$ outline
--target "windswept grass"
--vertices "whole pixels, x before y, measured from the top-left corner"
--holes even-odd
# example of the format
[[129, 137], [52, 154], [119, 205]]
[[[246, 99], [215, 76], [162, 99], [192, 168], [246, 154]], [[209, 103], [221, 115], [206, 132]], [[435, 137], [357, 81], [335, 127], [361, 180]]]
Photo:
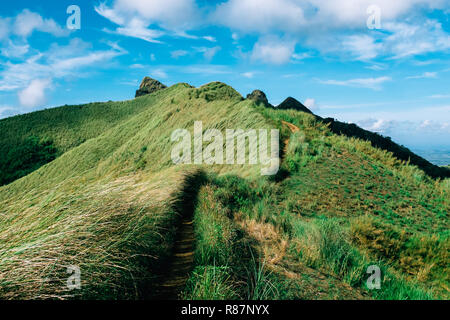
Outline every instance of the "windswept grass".
[[[56, 160], [49, 157], [33, 162], [24, 176], [0, 188], [0, 299], [130, 299], [151, 298], [155, 283], [171, 252], [179, 219], [184, 210], [194, 213], [195, 238], [195, 268], [182, 295], [186, 299], [447, 299], [448, 293], [450, 180], [432, 180], [419, 169], [395, 158], [390, 152], [375, 148], [369, 142], [333, 134], [324, 122], [312, 115], [294, 110], [277, 110], [260, 106], [242, 98], [235, 90], [221, 83], [212, 83], [197, 89], [181, 84], [130, 101], [54, 109], [0, 121], [2, 148], [22, 148], [29, 134], [39, 139], [48, 139], [56, 149]], [[280, 129], [283, 152], [283, 162], [278, 175], [268, 178], [260, 176], [260, 166], [244, 165], [190, 165], [174, 166], [171, 159], [171, 133], [177, 129], [193, 130], [194, 121], [203, 121], [203, 129]], [[367, 267], [376, 264], [382, 271], [381, 290], [370, 290], [366, 287]], [[81, 269], [81, 290], [70, 290], [67, 286], [67, 266], [76, 265]], [[282, 121], [292, 123], [301, 130], [292, 134]], [[206, 173], [202, 179], [191, 181], [199, 170]], [[188, 202], [192, 207], [182, 208]]]

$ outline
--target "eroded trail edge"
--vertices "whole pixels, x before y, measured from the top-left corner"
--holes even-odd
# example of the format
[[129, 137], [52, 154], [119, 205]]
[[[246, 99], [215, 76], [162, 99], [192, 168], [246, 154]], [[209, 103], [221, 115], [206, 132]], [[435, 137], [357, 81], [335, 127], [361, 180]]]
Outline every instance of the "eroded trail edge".
[[193, 219], [195, 209], [199, 190], [206, 180], [206, 174], [202, 171], [198, 171], [193, 173], [187, 174], [181, 191], [176, 196], [176, 200], [174, 203], [174, 209], [176, 213], [180, 215], [180, 221], [177, 230], [171, 256], [164, 271], [160, 276], [160, 280], [157, 286], [155, 299], [160, 300], [176, 300], [180, 298], [180, 294], [183, 290], [194, 266], [194, 257], [195, 235]]

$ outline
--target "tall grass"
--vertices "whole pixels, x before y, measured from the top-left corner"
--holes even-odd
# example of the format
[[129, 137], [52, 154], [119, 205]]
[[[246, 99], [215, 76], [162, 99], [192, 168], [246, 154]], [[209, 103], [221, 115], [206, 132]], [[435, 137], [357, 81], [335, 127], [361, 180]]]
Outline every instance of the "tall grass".
[[[10, 145], [20, 146], [26, 138], [29, 123], [34, 129], [29, 134], [52, 139], [58, 151], [58, 157], [29, 174], [0, 188], [0, 297], [4, 299], [67, 299], [74, 298], [113, 299], [135, 299], [151, 297], [159, 270], [170, 255], [180, 215], [193, 212], [196, 237], [195, 250], [195, 268], [182, 296], [191, 299], [232, 299], [323, 298], [322, 290], [339, 298], [368, 296], [383, 299], [423, 299], [448, 297], [448, 238], [450, 197], [448, 180], [432, 181], [421, 170], [395, 159], [391, 153], [371, 147], [369, 142], [333, 134], [324, 123], [312, 115], [292, 110], [283, 111], [266, 108], [245, 100], [231, 88], [219, 83], [213, 83], [197, 89], [182, 84], [131, 101], [56, 109], [0, 121], [3, 142], [9, 140], [8, 128], [16, 128]], [[280, 128], [282, 142], [289, 141], [279, 174], [271, 178], [261, 178], [259, 166], [173, 166], [170, 156], [172, 131], [181, 127], [192, 131], [194, 121], [203, 121], [203, 129], [252, 128]], [[373, 264], [380, 266], [383, 276], [382, 289], [368, 292], [365, 284], [367, 267]], [[81, 270], [81, 290], [71, 290], [65, 285], [68, 265], [78, 265]], [[281, 121], [287, 121], [299, 127], [301, 132], [291, 134]], [[208, 173], [197, 181], [198, 168]]]

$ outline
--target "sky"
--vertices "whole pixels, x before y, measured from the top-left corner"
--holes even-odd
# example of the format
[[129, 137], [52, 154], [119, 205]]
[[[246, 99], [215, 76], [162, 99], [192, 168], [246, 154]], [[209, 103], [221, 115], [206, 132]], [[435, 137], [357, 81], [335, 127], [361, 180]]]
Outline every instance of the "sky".
[[[0, 118], [51, 107], [100, 101], [132, 99], [143, 76], [150, 76], [168, 85], [185, 82], [198, 86], [214, 81], [226, 82], [245, 96], [255, 89], [262, 89], [274, 106], [291, 96], [301, 101], [316, 114], [359, 125], [366, 129], [378, 132], [426, 156], [432, 150], [450, 158], [450, 0], [226, 0], [218, 1], [196, 0], [67, 0], [50, 1], [18, 0], [2, 2], [0, 9]], [[67, 10], [72, 4], [80, 8], [80, 17], [72, 15], [77, 12]]]

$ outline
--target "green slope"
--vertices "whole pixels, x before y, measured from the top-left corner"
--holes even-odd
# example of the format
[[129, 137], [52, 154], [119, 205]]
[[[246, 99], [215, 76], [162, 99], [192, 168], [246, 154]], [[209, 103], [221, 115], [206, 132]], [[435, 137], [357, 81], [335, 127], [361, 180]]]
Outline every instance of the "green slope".
[[[181, 215], [193, 214], [196, 235], [195, 268], [182, 294], [184, 298], [319, 299], [325, 298], [348, 299], [375, 298], [394, 299], [448, 297], [448, 268], [449, 236], [448, 232], [449, 180], [433, 181], [419, 169], [401, 162], [385, 151], [375, 148], [368, 142], [333, 134], [327, 126], [313, 116], [300, 111], [269, 109], [242, 98], [235, 90], [221, 83], [213, 83], [197, 89], [181, 84], [130, 101], [46, 110], [43, 117], [33, 114], [9, 119], [0, 123], [18, 134], [14, 141], [9, 133], [1, 136], [2, 146], [19, 145], [30, 136], [51, 140], [58, 157], [28, 175], [0, 188], [0, 297], [6, 299], [29, 298], [117, 298], [132, 299], [151, 298], [169, 259]], [[281, 128], [281, 142], [289, 141], [281, 170], [275, 178], [260, 177], [260, 166], [243, 165], [239, 166], [174, 166], [170, 158], [172, 144], [169, 137], [175, 129], [186, 128], [192, 132], [194, 121], [203, 121], [203, 129], [252, 128]], [[383, 271], [383, 289], [369, 292], [365, 287], [366, 269], [370, 264], [378, 264]], [[81, 271], [81, 290], [69, 290], [66, 285], [69, 265], [79, 266]], [[191, 179], [200, 169], [207, 173], [202, 183]], [[300, 127], [300, 132], [292, 133], [281, 121], [286, 121]], [[199, 198], [192, 203], [193, 192]]]
[[5, 156], [0, 159], [0, 186], [9, 183], [37, 169], [60, 155], [90, 139], [95, 138], [109, 129], [144, 110], [153, 97], [148, 96], [144, 99], [138, 99], [120, 102], [94, 103], [76, 106], [67, 106], [39, 111], [0, 120], [0, 153]]

